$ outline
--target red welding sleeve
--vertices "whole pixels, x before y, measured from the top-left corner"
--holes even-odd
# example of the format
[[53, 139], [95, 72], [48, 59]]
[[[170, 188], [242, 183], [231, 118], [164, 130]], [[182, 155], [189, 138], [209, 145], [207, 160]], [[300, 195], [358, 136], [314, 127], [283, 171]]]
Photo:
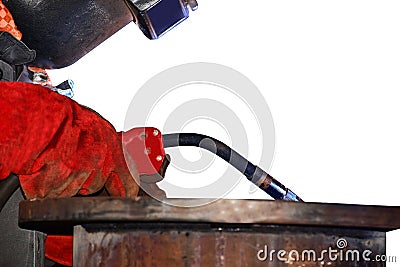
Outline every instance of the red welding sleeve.
[[[15, 82], [0, 82], [0, 180], [4, 179], [13, 173], [19, 176], [22, 188], [27, 198], [64, 197], [70, 197], [76, 195], [86, 195], [94, 193], [105, 187], [109, 194], [115, 196], [136, 196], [139, 188], [128, 169], [122, 150], [121, 140], [112, 125], [94, 112], [83, 106], [42, 86], [27, 83]], [[133, 160], [129, 164], [134, 165]]]

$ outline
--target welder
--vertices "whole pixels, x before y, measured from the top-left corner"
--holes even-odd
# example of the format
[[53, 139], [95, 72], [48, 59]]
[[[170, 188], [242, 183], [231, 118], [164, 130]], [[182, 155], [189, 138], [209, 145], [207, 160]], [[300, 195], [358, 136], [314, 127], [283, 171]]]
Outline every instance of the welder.
[[[162, 135], [157, 128], [136, 128], [124, 133], [124, 142], [111, 124], [94, 111], [69, 99], [73, 96], [73, 83], [68, 80], [58, 85], [53, 85], [45, 69], [56, 69], [71, 65], [127, 24], [134, 21], [149, 39], [156, 39], [189, 17], [189, 10], [197, 10], [197, 0], [0, 0], [0, 189], [0, 211], [7, 198], [7, 191], [11, 192], [20, 185], [25, 199], [51, 198], [99, 195], [134, 197], [152, 191], [153, 196], [165, 197], [165, 193], [154, 184], [162, 179], [170, 158], [165, 154], [164, 147], [183, 146], [197, 146], [206, 149], [224, 159], [273, 198], [294, 201], [302, 201], [299, 197], [260, 168], [249, 162], [235, 151], [216, 139], [198, 134], [172, 134]], [[45, 256], [58, 264], [72, 265], [72, 237], [48, 235], [45, 244]], [[211, 140], [213, 145], [208, 146], [204, 139]]]

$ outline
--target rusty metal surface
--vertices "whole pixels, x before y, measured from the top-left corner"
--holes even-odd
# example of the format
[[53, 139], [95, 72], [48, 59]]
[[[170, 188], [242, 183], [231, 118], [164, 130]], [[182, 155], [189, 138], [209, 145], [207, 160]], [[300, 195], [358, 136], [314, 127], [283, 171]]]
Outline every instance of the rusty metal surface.
[[33, 201], [24, 201], [20, 203], [19, 223], [23, 227], [29, 229], [37, 229], [47, 232], [51, 230], [56, 231], [60, 226], [64, 229], [83, 223], [110, 222], [153, 222], [162, 221], [222, 223], [249, 224], [294, 225], [346, 227], [383, 230], [387, 231], [400, 228], [400, 207], [369, 206], [361, 205], [332, 204], [312, 203], [302, 203], [262, 200], [220, 200], [208, 205], [192, 208], [177, 207], [187, 205], [191, 202], [196, 202], [196, 200], [169, 200], [177, 206], [167, 205], [152, 199], [139, 199], [94, 197], [87, 198], [48, 199]]
[[[373, 253], [368, 257], [385, 254], [385, 233], [358, 229], [349, 229], [299, 226], [263, 226], [244, 228], [221, 225], [165, 223], [150, 225], [115, 225], [111, 224], [76, 226], [74, 232], [74, 266], [90, 267], [105, 266], [109, 267], [116, 266], [120, 267], [135, 266], [172, 266], [176, 267], [193, 266], [201, 266], [206, 267], [219, 266], [236, 267], [279, 266], [384, 266], [383, 262], [367, 262], [362, 253], [367, 250]], [[276, 253], [283, 249], [287, 253], [279, 258]], [[346, 247], [339, 246], [339, 239], [347, 243]], [[323, 254], [323, 250], [332, 251], [331, 255]], [[289, 256], [290, 251], [298, 251], [298, 258], [295, 253]], [[271, 254], [272, 249], [277, 252]]]

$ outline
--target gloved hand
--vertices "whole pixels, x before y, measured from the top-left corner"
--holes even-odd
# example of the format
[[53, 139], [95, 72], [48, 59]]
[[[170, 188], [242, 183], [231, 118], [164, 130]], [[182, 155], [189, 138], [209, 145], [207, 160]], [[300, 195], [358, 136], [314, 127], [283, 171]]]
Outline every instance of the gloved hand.
[[[89, 195], [97, 192], [105, 188], [110, 196], [119, 196], [134, 197], [138, 195], [139, 187], [135, 179], [139, 176], [133, 171], [137, 168], [129, 155], [124, 155], [120, 136], [115, 130], [110, 123], [91, 110], [78, 104], [70, 99], [39, 85], [17, 82], [0, 82], [0, 180], [7, 178], [11, 172], [18, 175], [22, 189], [27, 199], [44, 198], [70, 197], [78, 195]], [[48, 236], [45, 245], [45, 256], [63, 265], [72, 265], [72, 236]], [[130, 172], [126, 164], [130, 164]]]
[[[76, 195], [88, 195], [101, 190], [104, 186], [109, 194], [115, 196], [137, 196], [139, 187], [129, 171], [123, 154], [121, 139], [111, 124], [91, 110], [44, 87], [32, 84], [18, 82], [14, 83], [2, 82], [0, 86], [0, 180], [6, 178], [11, 172], [19, 176], [21, 185], [27, 199], [51, 197], [68, 197]], [[134, 165], [133, 159], [129, 164]]]

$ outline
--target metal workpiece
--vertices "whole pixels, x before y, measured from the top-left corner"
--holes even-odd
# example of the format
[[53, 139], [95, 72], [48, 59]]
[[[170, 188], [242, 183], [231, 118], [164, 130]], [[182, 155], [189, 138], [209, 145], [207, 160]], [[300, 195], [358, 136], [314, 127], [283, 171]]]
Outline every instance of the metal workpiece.
[[[241, 225], [234, 226], [198, 224], [194, 223], [184, 225], [177, 223], [158, 223], [150, 227], [146, 224], [117, 226], [111, 227], [105, 224], [93, 225], [79, 225], [74, 227], [74, 233], [76, 250], [74, 252], [74, 266], [96, 266], [119, 267], [142, 266], [166, 266], [183, 267], [192, 266], [213, 267], [217, 266], [240, 267], [263, 267], [267, 266], [306, 267], [324, 266], [335, 267], [357, 267], [361, 266], [376, 267], [384, 267], [383, 263], [366, 261], [360, 257], [360, 261], [346, 262], [346, 254], [342, 250], [336, 249], [336, 243], [342, 239], [349, 243], [353, 251], [373, 251], [380, 255], [385, 255], [385, 233], [360, 230], [341, 230], [325, 228], [311, 230], [306, 227], [280, 226], [275, 227], [267, 226], [248, 227]], [[329, 255], [320, 260], [323, 251], [330, 247], [335, 253], [341, 251], [344, 255], [344, 261], [336, 260], [329, 260]], [[293, 251], [298, 252], [299, 257], [288, 257]], [[282, 252], [278, 258], [277, 251], [285, 251], [285, 257]], [[306, 254], [315, 250], [315, 254]]]
[[[74, 234], [73, 266], [176, 266], [203, 266], [207, 267], [220, 266], [246, 267], [271, 266], [302, 266], [306, 267], [323, 266], [341, 267], [346, 266], [363, 266], [378, 267], [385, 266], [383, 262], [370, 261], [361, 257], [364, 251], [370, 251], [377, 255], [385, 255], [386, 232], [400, 227], [400, 207], [391, 207], [339, 204], [288, 202], [284, 201], [240, 200], [220, 200], [208, 205], [198, 207], [184, 208], [180, 205], [193, 201], [188, 199], [171, 200], [171, 205], [147, 198], [82, 198], [49, 199], [20, 202], [20, 227], [47, 232], [61, 231], [65, 233], [67, 229]], [[333, 259], [324, 254], [327, 249], [348, 256], [347, 251], [360, 251], [360, 260], [342, 260], [333, 253]], [[277, 257], [277, 250], [286, 251], [287, 261]], [[294, 250], [298, 251], [300, 259], [294, 259], [287, 257]], [[307, 254], [304, 259], [300, 256], [313, 250], [317, 254]]]
[[157, 39], [164, 34], [189, 17], [189, 8], [193, 11], [197, 9], [198, 5], [196, 0], [126, 0], [134, 17], [135, 22], [146, 36], [150, 39]]
[[22, 228], [54, 233], [61, 229], [65, 229], [80, 224], [103, 223], [116, 223], [143, 222], [147, 223], [164, 221], [169, 222], [173, 221], [197, 223], [204, 222], [212, 223], [243, 224], [296, 225], [311, 226], [344, 227], [359, 228], [389, 231], [400, 228], [400, 207], [318, 203], [263, 200], [232, 200], [222, 199], [207, 205], [189, 208], [185, 208], [199, 201], [195, 199], [169, 199], [168, 205], [155, 199], [145, 198], [138, 198], [134, 199], [115, 197], [76, 197], [72, 198], [46, 199], [31, 201], [22, 201], [20, 204], [19, 223]]

